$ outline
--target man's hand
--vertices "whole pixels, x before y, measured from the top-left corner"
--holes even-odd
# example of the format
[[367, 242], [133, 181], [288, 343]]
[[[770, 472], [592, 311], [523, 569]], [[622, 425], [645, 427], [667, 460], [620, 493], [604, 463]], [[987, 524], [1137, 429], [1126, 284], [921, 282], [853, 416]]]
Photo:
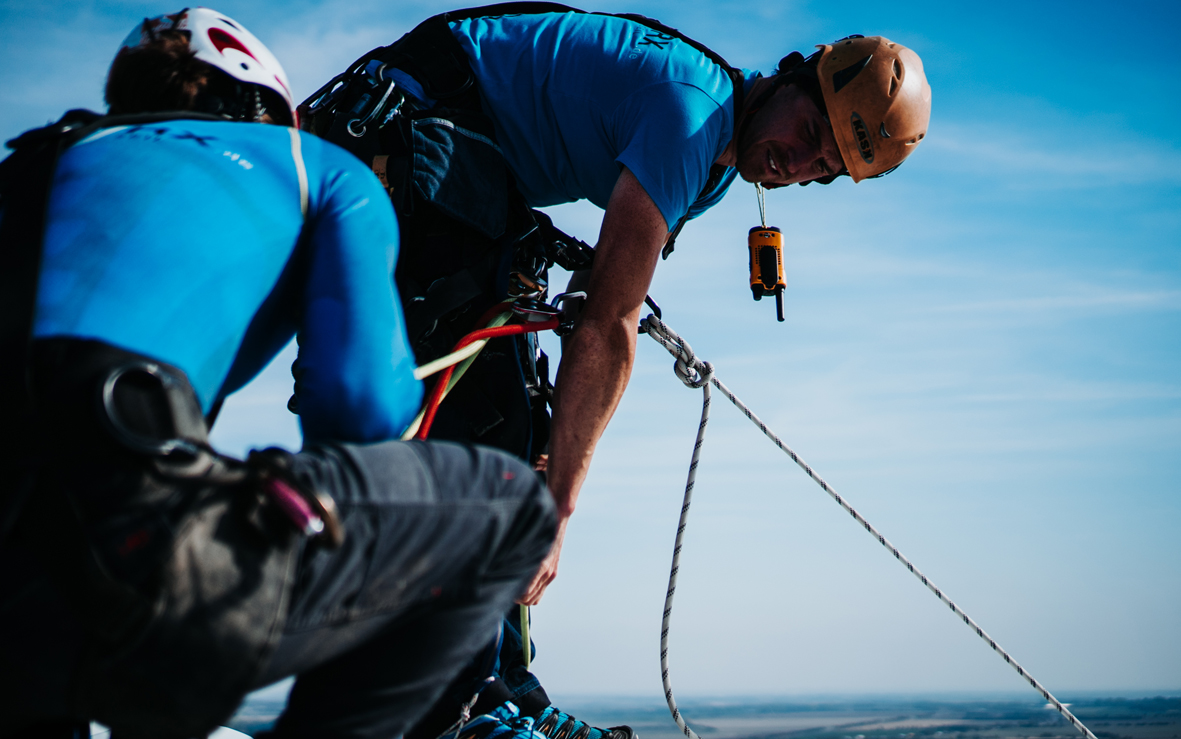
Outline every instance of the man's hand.
[[563, 517], [559, 521], [556, 537], [550, 552], [541, 564], [537, 573], [527, 589], [517, 602], [524, 605], [535, 605], [540, 602], [546, 588], [557, 576], [559, 559], [569, 517]]
[[556, 574], [567, 521], [573, 512], [596, 445], [626, 388], [634, 360], [639, 313], [669, 229], [664, 217], [632, 173], [624, 167], [615, 186], [604, 219], [587, 290], [588, 295], [573, 333], [565, 344], [556, 383], [554, 415], [547, 472], [547, 480], [555, 501], [560, 523], [556, 543], [520, 602], [535, 604]]

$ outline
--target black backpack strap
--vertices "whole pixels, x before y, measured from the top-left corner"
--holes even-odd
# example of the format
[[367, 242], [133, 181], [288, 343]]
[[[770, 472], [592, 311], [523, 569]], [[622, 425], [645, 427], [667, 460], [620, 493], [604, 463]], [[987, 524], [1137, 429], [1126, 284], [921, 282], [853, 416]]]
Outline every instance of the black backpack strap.
[[100, 118], [98, 114], [83, 110], [70, 110], [55, 124], [28, 131], [6, 144], [15, 151], [0, 163], [0, 239], [5, 267], [0, 273], [0, 358], [0, 420], [4, 441], [0, 443], [0, 456], [5, 472], [0, 483], [0, 541], [4, 540], [13, 527], [34, 484], [32, 476], [26, 473], [35, 461], [34, 407], [29, 368], [29, 356], [48, 200], [58, 157], [75, 139], [71, 134], [87, 128]]

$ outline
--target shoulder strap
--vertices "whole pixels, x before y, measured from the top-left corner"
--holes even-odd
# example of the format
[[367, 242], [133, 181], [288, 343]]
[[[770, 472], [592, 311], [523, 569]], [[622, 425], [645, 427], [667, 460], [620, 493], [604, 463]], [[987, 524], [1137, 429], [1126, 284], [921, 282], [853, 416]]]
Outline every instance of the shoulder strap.
[[73, 132], [86, 127], [100, 116], [88, 111], [68, 111], [57, 123], [27, 132], [7, 143], [15, 152], [0, 163], [0, 246], [4, 269], [0, 270], [0, 357], [4, 358], [0, 365], [0, 463], [6, 471], [0, 483], [0, 542], [4, 541], [14, 525], [33, 487], [33, 478], [25, 472], [34, 455], [32, 400], [29, 384], [28, 357], [48, 195], [57, 159]]
[[30, 410], [27, 371], [27, 350], [31, 337], [47, 205], [53, 176], [59, 154], [102, 118], [99, 114], [82, 110], [71, 110], [54, 124], [26, 132], [6, 144], [15, 151], [0, 164], [0, 239], [5, 267], [0, 273], [0, 354], [6, 358], [0, 366], [0, 410], [4, 414], [0, 421], [7, 431], [15, 431], [14, 425]]

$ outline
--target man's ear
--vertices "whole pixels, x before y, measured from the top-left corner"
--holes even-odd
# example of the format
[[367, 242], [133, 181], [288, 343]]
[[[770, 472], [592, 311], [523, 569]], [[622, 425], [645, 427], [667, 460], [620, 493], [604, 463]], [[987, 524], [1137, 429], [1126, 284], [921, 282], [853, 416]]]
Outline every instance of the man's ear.
[[805, 61], [804, 55], [797, 51], [793, 51], [779, 61], [776, 73], [780, 74], [791, 71], [794, 68]]

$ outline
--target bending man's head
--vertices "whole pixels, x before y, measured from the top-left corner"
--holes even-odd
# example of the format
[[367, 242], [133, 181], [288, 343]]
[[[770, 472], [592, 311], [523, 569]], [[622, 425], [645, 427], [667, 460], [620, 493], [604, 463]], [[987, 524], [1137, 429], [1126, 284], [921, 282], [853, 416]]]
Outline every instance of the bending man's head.
[[816, 181], [826, 184], [842, 174], [849, 174], [855, 181], [883, 175], [897, 167], [926, 135], [931, 106], [931, 93], [920, 58], [913, 51], [882, 37], [853, 36], [823, 47], [806, 59], [796, 51], [782, 59], [777, 71], [747, 108], [739, 133], [738, 168], [742, 178], [771, 187]]
[[206, 8], [193, 8], [146, 20], [136, 26], [124, 41], [109, 71], [105, 95], [112, 115], [182, 110], [220, 115], [230, 120], [268, 122], [292, 126], [296, 121], [295, 106], [284, 71], [274, 55], [244, 27], [226, 16]]

